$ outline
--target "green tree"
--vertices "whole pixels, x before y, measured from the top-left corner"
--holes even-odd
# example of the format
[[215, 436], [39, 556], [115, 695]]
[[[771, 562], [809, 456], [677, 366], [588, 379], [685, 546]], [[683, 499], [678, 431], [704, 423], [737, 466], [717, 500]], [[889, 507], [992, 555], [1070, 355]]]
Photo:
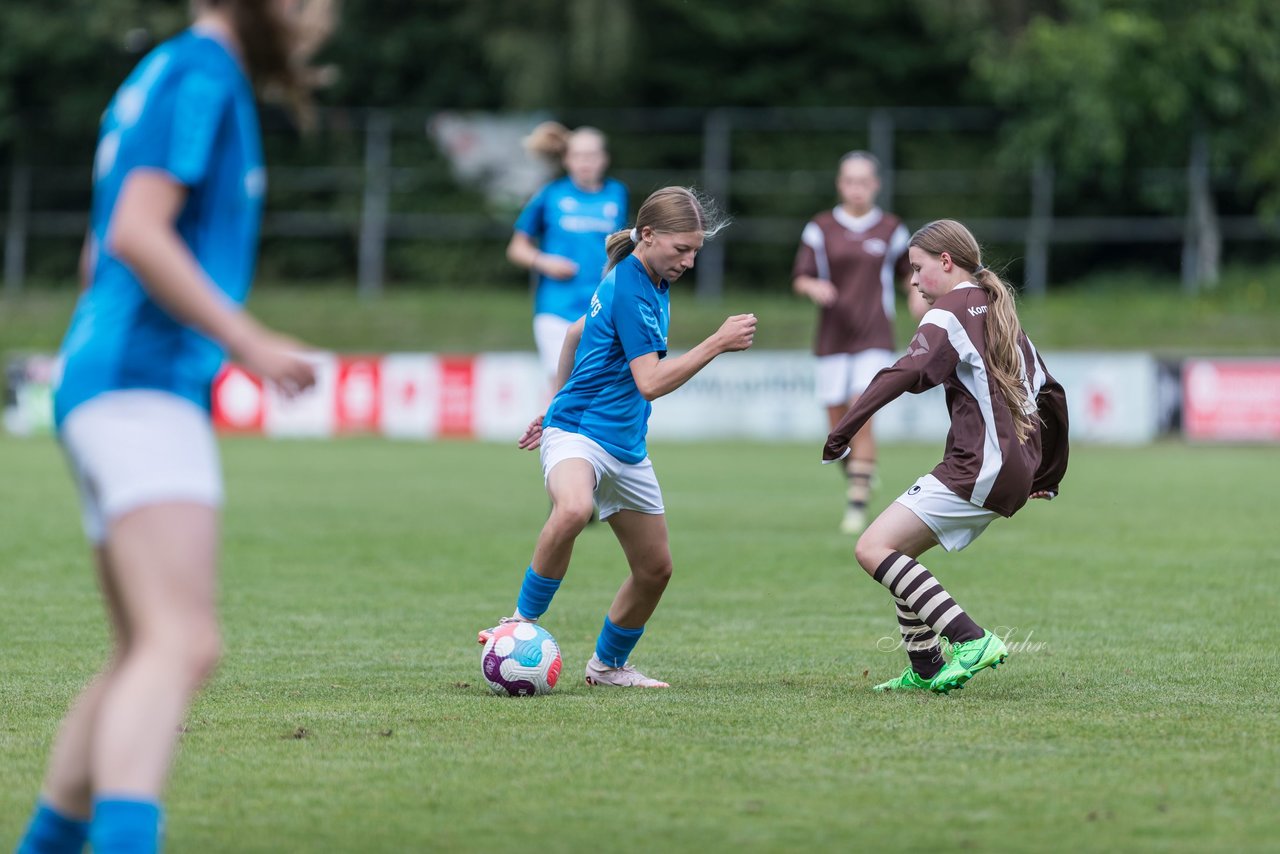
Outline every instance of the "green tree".
[[0, 5], [0, 30], [5, 48], [0, 54], [0, 146], [20, 140], [20, 121], [34, 122], [57, 133], [91, 127], [122, 78], [152, 44], [178, 30], [186, 19], [186, 5], [158, 0], [64, 0], [56, 12], [38, 0], [10, 0]]
[[989, 90], [992, 100], [1011, 112], [1000, 143], [1007, 156], [1026, 165], [1039, 155], [1049, 155], [1067, 186], [1098, 183], [1113, 190], [1139, 167], [1148, 164], [1186, 164], [1191, 157], [1188, 192], [1192, 211], [1204, 238], [1196, 278], [1216, 280], [1216, 219], [1209, 179], [1211, 171], [1237, 167], [1257, 189], [1267, 210], [1280, 211], [1280, 7], [1270, 0], [1227, 0], [1213, 5], [1189, 0], [1063, 0], [1059, 2], [953, 2], [918, 0], [934, 31], [971, 55], [975, 78]]

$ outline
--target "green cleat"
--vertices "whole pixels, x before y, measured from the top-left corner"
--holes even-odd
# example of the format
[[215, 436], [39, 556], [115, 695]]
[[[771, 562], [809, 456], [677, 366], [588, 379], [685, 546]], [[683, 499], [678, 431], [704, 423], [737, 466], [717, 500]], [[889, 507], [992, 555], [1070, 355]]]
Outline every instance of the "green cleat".
[[931, 688], [931, 682], [917, 674], [909, 664], [900, 676], [874, 686], [872, 690], [878, 692], [884, 692], [904, 690], [925, 690]]
[[979, 671], [988, 667], [994, 669], [1008, 658], [1008, 650], [1003, 641], [988, 630], [984, 630], [983, 637], [951, 646], [951, 658], [929, 683], [929, 689], [935, 693], [945, 693], [956, 688], [960, 688]]

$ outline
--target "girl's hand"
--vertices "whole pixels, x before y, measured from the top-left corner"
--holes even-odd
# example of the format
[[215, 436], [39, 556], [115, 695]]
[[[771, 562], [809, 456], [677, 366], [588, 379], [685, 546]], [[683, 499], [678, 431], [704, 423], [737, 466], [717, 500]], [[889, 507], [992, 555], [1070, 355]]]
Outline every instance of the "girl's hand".
[[543, 253], [538, 256], [534, 266], [536, 271], [554, 280], [562, 281], [570, 279], [577, 275], [580, 266], [573, 261], [562, 256], [547, 254]]
[[1057, 492], [1044, 490], [1046, 491], [1039, 491], [1031, 493], [1030, 499], [1038, 499], [1051, 500], [1056, 497]]
[[834, 304], [837, 298], [837, 290], [831, 281], [820, 279], [815, 279], [808, 290], [808, 295], [812, 302], [820, 307], [825, 308], [829, 307]]
[[533, 450], [539, 447], [543, 430], [542, 426], [544, 415], [539, 415], [528, 426], [518, 441], [518, 447], [523, 450]]
[[241, 342], [235, 354], [243, 365], [252, 373], [278, 387], [287, 398], [293, 398], [313, 385], [316, 380], [315, 367], [305, 354], [303, 345], [291, 338], [258, 327], [248, 339]]

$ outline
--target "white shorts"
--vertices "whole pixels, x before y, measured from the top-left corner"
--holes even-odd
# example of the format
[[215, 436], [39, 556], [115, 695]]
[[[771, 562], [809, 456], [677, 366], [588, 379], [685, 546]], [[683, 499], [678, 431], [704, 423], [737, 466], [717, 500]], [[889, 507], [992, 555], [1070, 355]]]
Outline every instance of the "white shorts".
[[893, 364], [893, 353], [886, 349], [870, 349], [852, 354], [844, 353], [818, 357], [816, 376], [816, 389], [820, 402], [825, 406], [836, 406], [847, 405], [855, 397], [863, 393], [878, 371]]
[[595, 494], [600, 519], [604, 520], [620, 510], [631, 510], [652, 515], [660, 515], [665, 512], [661, 492], [649, 457], [636, 464], [628, 464], [618, 459], [589, 437], [552, 427], [544, 430], [541, 440], [540, 452], [545, 482], [554, 466], [567, 459], [584, 459], [592, 465], [596, 478]]
[[220, 507], [223, 493], [218, 450], [207, 412], [189, 401], [167, 392], [140, 389], [106, 392], [76, 407], [67, 417], [58, 433], [80, 493], [83, 526], [88, 539], [97, 546], [105, 542], [108, 524], [125, 513], [146, 505], [171, 502], [190, 502]]
[[539, 360], [544, 372], [548, 377], [553, 378], [557, 375], [560, 357], [567, 332], [573, 322], [556, 315], [548, 313], [539, 313], [533, 317], [533, 328]]
[[926, 474], [895, 501], [910, 509], [932, 530], [946, 551], [959, 551], [974, 541], [999, 514], [961, 498], [936, 479], [932, 474]]

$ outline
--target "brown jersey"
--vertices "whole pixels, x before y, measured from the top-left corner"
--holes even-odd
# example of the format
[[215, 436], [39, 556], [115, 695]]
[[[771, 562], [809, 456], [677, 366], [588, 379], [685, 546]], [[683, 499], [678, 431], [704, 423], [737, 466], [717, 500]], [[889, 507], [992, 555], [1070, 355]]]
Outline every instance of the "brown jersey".
[[814, 349], [817, 356], [859, 352], [869, 349], [893, 349], [893, 329], [895, 280], [911, 275], [906, 253], [910, 234], [897, 217], [875, 208], [862, 217], [853, 217], [841, 207], [816, 215], [804, 228], [793, 267], [792, 278], [807, 276], [830, 281], [836, 287], [836, 303], [820, 310]]
[[906, 392], [919, 393], [942, 383], [952, 421], [943, 459], [931, 473], [959, 497], [1007, 517], [1024, 505], [1033, 491], [1057, 492], [1068, 460], [1068, 418], [1064, 390], [1048, 373], [1044, 362], [1025, 333], [1017, 339], [1021, 356], [1020, 378], [1039, 414], [1026, 441], [1018, 441], [1011, 413], [987, 368], [986, 325], [988, 298], [983, 288], [966, 282], [938, 299], [923, 318], [904, 358], [880, 372], [833, 430], [824, 449], [824, 459], [838, 459], [853, 436], [876, 410]]

